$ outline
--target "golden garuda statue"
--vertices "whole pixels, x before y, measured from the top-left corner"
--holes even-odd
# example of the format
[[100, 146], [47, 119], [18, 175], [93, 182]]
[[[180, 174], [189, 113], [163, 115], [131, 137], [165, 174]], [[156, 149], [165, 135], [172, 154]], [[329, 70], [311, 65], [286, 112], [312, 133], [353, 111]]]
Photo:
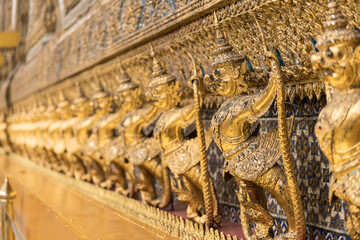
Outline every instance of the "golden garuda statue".
[[57, 155], [54, 150], [54, 146], [55, 144], [52, 137], [50, 133], [58, 121], [57, 107], [54, 103], [52, 97], [49, 95], [47, 99], [48, 102], [46, 110], [44, 114], [45, 118], [47, 120], [43, 125], [40, 130], [42, 138], [44, 142], [44, 147], [46, 152], [46, 156], [45, 160], [47, 167], [54, 169], [58, 169], [59, 165], [61, 164], [59, 159]]
[[[127, 109], [128, 113], [124, 117], [119, 127], [120, 138], [123, 137], [124, 156], [128, 161], [139, 169], [140, 179], [136, 179], [136, 187], [140, 192], [142, 200], [148, 204], [162, 208], [166, 207], [171, 202], [171, 190], [168, 177], [167, 169], [163, 168], [159, 156], [161, 149], [159, 143], [155, 138], [146, 136], [143, 132], [142, 129], [146, 128], [157, 120], [160, 110], [156, 105], [144, 104], [144, 100], [139, 85], [132, 82], [128, 79], [123, 81], [118, 90], [121, 94], [120, 96], [122, 104], [122, 108]], [[162, 188], [163, 195], [161, 199], [156, 196], [155, 180], [157, 180]]]
[[51, 141], [49, 140], [50, 138], [48, 132], [49, 128], [56, 120], [54, 116], [55, 110], [55, 106], [50, 96], [46, 96], [46, 105], [44, 104], [45, 109], [43, 113], [41, 115], [42, 120], [40, 121], [41, 123], [37, 128], [38, 134], [37, 141], [38, 153], [39, 151], [38, 159], [39, 157], [38, 162], [42, 165], [48, 168], [51, 168], [57, 161], [56, 155], [55, 154], [52, 150]]
[[[84, 95], [81, 94], [77, 97], [76, 97], [72, 104], [77, 117], [79, 118], [78, 122], [74, 123], [73, 128], [73, 132], [75, 139], [73, 140], [75, 143], [71, 145], [74, 149], [68, 149], [70, 155], [71, 152], [76, 158], [71, 159], [77, 161], [80, 165], [73, 167], [79, 168], [77, 172], [76, 176], [83, 180], [91, 179], [91, 169], [87, 160], [87, 156], [84, 154], [83, 149], [86, 145], [93, 126], [99, 118], [99, 114], [95, 114], [95, 109], [93, 101], [93, 98], [88, 98]], [[102, 88], [98, 84], [97, 80], [93, 88], [95, 93], [94, 97], [97, 93], [102, 91]]]
[[[32, 132], [34, 128], [35, 119], [34, 116], [34, 112], [35, 112], [33, 108], [28, 108], [26, 109], [22, 109], [19, 114], [18, 117], [19, 122], [18, 123], [16, 128], [15, 129], [20, 138], [19, 137], [18, 144], [19, 142], [19, 147], [23, 153], [31, 159], [34, 157], [32, 146], [33, 147], [35, 142], [31, 141], [32, 136]], [[34, 103], [31, 103], [32, 107], [33, 107]], [[24, 117], [24, 120], [22, 120], [22, 117]]]
[[82, 176], [82, 180], [91, 181], [96, 185], [100, 185], [101, 182], [105, 180], [105, 175], [101, 161], [99, 153], [100, 144], [103, 144], [103, 135], [100, 135], [100, 133], [107, 135], [107, 129], [100, 129], [102, 124], [113, 111], [113, 96], [109, 92], [105, 90], [98, 76], [98, 72], [95, 72], [95, 83], [94, 87], [95, 93], [92, 97], [93, 104], [95, 111], [93, 117], [87, 119], [88, 123], [88, 127], [92, 127], [90, 131], [87, 129], [82, 132], [82, 136], [78, 137], [81, 146], [80, 148], [83, 156], [82, 158], [84, 163], [87, 170], [87, 173]]
[[43, 141], [42, 134], [41, 130], [49, 123], [48, 119], [44, 116], [46, 111], [46, 107], [44, 103], [39, 99], [38, 100], [38, 106], [34, 112], [32, 118], [33, 118], [31, 134], [31, 138], [30, 140], [32, 143], [32, 155], [33, 153], [32, 160], [33, 160], [38, 163], [42, 164], [42, 163], [46, 162], [46, 155], [44, 149], [44, 144], [46, 144], [47, 143]]
[[18, 106], [13, 108], [12, 112], [11, 113], [7, 118], [6, 120], [8, 124], [8, 130], [7, 128], [9, 139], [9, 144], [11, 144], [11, 148], [15, 151], [24, 155], [26, 155], [24, 147], [24, 131], [20, 131], [21, 125], [25, 125], [29, 116], [25, 117], [25, 109], [24, 105], [20, 105]]
[[78, 136], [82, 129], [87, 128], [82, 124], [84, 120], [89, 118], [94, 112], [92, 102], [84, 94], [81, 89], [80, 83], [77, 81], [75, 88], [75, 94], [72, 102], [71, 103], [71, 109], [75, 115], [67, 121], [65, 123], [62, 128], [63, 128], [63, 135], [65, 151], [64, 156], [67, 160], [69, 165], [68, 173], [67, 174], [74, 177], [79, 180], [81, 176], [85, 174], [86, 170], [81, 158], [80, 149], [80, 144], [77, 139], [77, 135]]
[[318, 121], [315, 127], [315, 133], [318, 139], [320, 147], [330, 163], [330, 170], [333, 174], [330, 186], [330, 201], [334, 199], [333, 195], [337, 196], [349, 205], [350, 214], [347, 218], [347, 227], [353, 240], [360, 240], [360, 187], [359, 183], [360, 179], [360, 80], [359, 76], [360, 64], [360, 33], [358, 30], [347, 28], [348, 23], [346, 18], [342, 14], [336, 1], [330, 1], [328, 5], [328, 9], [326, 13], [326, 20], [323, 26], [323, 32], [317, 42], [316, 46], [319, 51], [312, 56], [312, 63], [314, 70], [319, 72], [320, 79], [332, 88], [331, 99], [319, 114]]
[[[259, 136], [250, 132], [251, 125], [267, 112], [274, 102], [282, 79], [280, 65], [276, 56], [264, 46], [267, 61], [271, 68], [269, 83], [262, 91], [249, 95], [245, 78], [248, 71], [245, 57], [234, 51], [232, 47], [225, 38], [220, 28], [216, 15], [214, 15], [215, 19], [216, 43], [216, 48], [212, 64], [213, 74], [205, 76], [205, 83], [212, 92], [219, 94], [228, 98], [213, 116], [210, 127], [212, 131], [214, 141], [223, 153], [226, 160], [224, 174], [226, 180], [233, 177], [239, 186], [238, 197], [240, 202], [241, 216], [241, 222], [246, 239], [272, 239], [270, 228], [274, 225], [272, 217], [267, 211], [266, 199], [263, 190], [265, 190], [275, 197], [285, 212], [289, 225], [288, 233], [279, 237], [287, 239], [303, 239], [305, 220], [301, 216], [301, 229], [297, 229], [291, 190], [294, 186], [289, 183], [289, 178], [277, 163], [282, 155], [280, 147], [278, 129]], [[256, 223], [255, 236], [253, 235], [248, 222]], [[281, 123], [286, 123], [285, 115]], [[293, 171], [291, 177], [295, 177]], [[289, 141], [286, 135], [285, 140]]]
[[[204, 180], [201, 175], [200, 161], [206, 161], [206, 159], [200, 159], [199, 142], [198, 138], [186, 139], [183, 130], [194, 122], [197, 109], [195, 108], [194, 103], [181, 107], [179, 105], [181, 97], [179, 90], [179, 82], [175, 83], [175, 77], [168, 74], [153, 53], [153, 70], [152, 79], [149, 85], [152, 97], [155, 101], [155, 105], [163, 111], [157, 122], [154, 130], [154, 134], [161, 146], [162, 150], [161, 154], [163, 167], [168, 167], [175, 176], [177, 181], [172, 181], [172, 189], [178, 196], [178, 200], [187, 205], [187, 217], [199, 223], [211, 225], [214, 221], [219, 223], [221, 219], [215, 190], [210, 178]], [[206, 204], [212, 208], [211, 212], [205, 211]], [[204, 186], [210, 183], [209, 191], [204, 191]], [[201, 93], [202, 97], [205, 94]]]
[[49, 129], [50, 138], [52, 139], [53, 146], [53, 150], [57, 157], [59, 161], [59, 166], [55, 168], [57, 168], [57, 170], [68, 174], [70, 165], [66, 156], [65, 151], [65, 144], [64, 133], [69, 126], [67, 124], [69, 120], [73, 118], [73, 112], [71, 108], [71, 104], [69, 100], [65, 97], [63, 92], [64, 91], [60, 90], [59, 97], [59, 102], [57, 105], [56, 109], [57, 121], [50, 126]]
[[133, 111], [140, 104], [139, 99], [141, 94], [138, 84], [132, 82], [121, 66], [118, 66], [119, 84], [117, 91], [118, 104], [120, 105], [120, 109], [107, 117], [106, 124], [104, 126], [109, 134], [108, 137], [108, 142], [104, 145], [100, 151], [101, 156], [103, 159], [103, 165], [106, 176], [106, 181], [102, 182], [100, 185], [105, 188], [110, 188], [114, 187], [116, 192], [125, 195], [133, 196], [135, 192], [135, 177], [133, 164], [125, 159], [124, 152], [124, 134], [120, 125], [121, 122], [126, 114]]

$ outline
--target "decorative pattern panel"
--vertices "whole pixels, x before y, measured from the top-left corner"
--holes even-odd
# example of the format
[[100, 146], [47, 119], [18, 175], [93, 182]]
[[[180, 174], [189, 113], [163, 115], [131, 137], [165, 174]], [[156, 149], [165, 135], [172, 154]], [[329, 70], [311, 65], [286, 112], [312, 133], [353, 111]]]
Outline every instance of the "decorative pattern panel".
[[[118, 58], [126, 67], [126, 71], [130, 72], [149, 58], [149, 45], [144, 43], [151, 43], [172, 74], [180, 79], [184, 77], [182, 72], [189, 76], [189, 63], [186, 52], [190, 52], [205, 73], [210, 71], [210, 63], [214, 45], [214, 27], [212, 14], [205, 15], [210, 9], [223, 6], [227, 1], [189, 1], [185, 4], [178, 1], [111, 1], [104, 5], [94, 4], [90, 10], [90, 16], [65, 37], [50, 42], [44, 48], [48, 54], [38, 53], [31, 68], [20, 69], [15, 75], [12, 98], [15, 102], [37, 90], [66, 79], [107, 59], [120, 54]], [[258, 17], [266, 37], [268, 46], [275, 47], [287, 78], [291, 83], [312, 82], [316, 79], [312, 72], [309, 60], [311, 55], [315, 50], [314, 45], [320, 29], [319, 23], [324, 17], [325, 1], [313, 1], [304, 6], [300, 0], [291, 4], [280, 1], [263, 1], [237, 1], [216, 11], [221, 25], [229, 40], [236, 50], [247, 58], [249, 68], [254, 72], [248, 81], [255, 85], [261, 85], [266, 82], [268, 69], [264, 63], [264, 51], [260, 42], [259, 29], [254, 23], [254, 14]], [[40, 81], [29, 78], [30, 72], [45, 72], [49, 72], [49, 78]], [[18, 81], [32, 82], [29, 88], [18, 91]], [[343, 7], [348, 16], [356, 6], [351, 2]], [[39, 63], [50, 55], [52, 60], [50, 65], [45, 67]], [[357, 26], [359, 16], [351, 14], [351, 25]], [[146, 87], [149, 77], [142, 78], [142, 82]]]

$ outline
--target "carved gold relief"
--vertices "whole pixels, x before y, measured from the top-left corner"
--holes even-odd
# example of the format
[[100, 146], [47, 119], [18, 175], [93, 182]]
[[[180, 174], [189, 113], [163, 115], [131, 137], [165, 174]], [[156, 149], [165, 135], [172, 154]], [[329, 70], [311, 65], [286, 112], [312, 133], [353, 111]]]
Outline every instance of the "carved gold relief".
[[[183, 81], [183, 71], [188, 78], [192, 73], [182, 65], [187, 61], [183, 46], [188, 49], [205, 72], [210, 71], [211, 60], [210, 54], [214, 47], [214, 40], [212, 32], [213, 22], [211, 16], [205, 16], [165, 36], [157, 35], [157, 30], [169, 23], [160, 21], [162, 18], [176, 14], [188, 16], [199, 4], [204, 5], [206, 1], [190, 1], [182, 8], [183, 3], [174, 1], [176, 8], [170, 3], [173, 1], [151, 1], [144, 4], [140, 1], [109, 1], [104, 7], [94, 10], [91, 17], [69, 36], [56, 43], [57, 47], [53, 48], [48, 45], [44, 47], [47, 51], [42, 52], [31, 67], [16, 74], [15, 82], [19, 81], [32, 82], [28, 89], [22, 90], [21, 94], [46, 86], [52, 82], [58, 81], [94, 64], [102, 57], [113, 55], [121, 48], [121, 52], [128, 51], [121, 47], [130, 48], [131, 44], [142, 38], [142, 34], [153, 34], [157, 38], [151, 42], [155, 46], [160, 46], [159, 53], [171, 67], [170, 69], [179, 81]], [[314, 18], [314, 14], [322, 16], [321, 10], [323, 7], [317, 3], [307, 7], [296, 4], [288, 4], [268, 3], [271, 1], [260, 1], [259, 20], [265, 28], [266, 37], [269, 41], [269, 45], [275, 45], [284, 64], [283, 68], [286, 82], [315, 82], [315, 77], [311, 71], [309, 57], [313, 50], [312, 37], [318, 33], [318, 19]], [[250, 5], [246, 2], [236, 1], [224, 9], [218, 10], [219, 21], [229, 37], [229, 41], [238, 52], [243, 52], [252, 68], [259, 71], [249, 73], [250, 82], [254, 85], [265, 85], [268, 69], [264, 64], [261, 54], [259, 40], [256, 35], [258, 30], [251, 24], [252, 18], [247, 12], [254, 12], [255, 5]], [[148, 47], [140, 46], [130, 52], [118, 57], [121, 61], [126, 60], [126, 71], [130, 72], [130, 77], [136, 82], [142, 81], [143, 77], [134, 69], [142, 67], [140, 62], [148, 61]], [[39, 74], [41, 80], [34, 82], [30, 76], [34, 72], [50, 72], [46, 76]], [[50, 55], [54, 55], [55, 61], [44, 61], [51, 64], [45, 67], [38, 61]], [[16, 85], [13, 90], [13, 99], [21, 97]], [[181, 61], [174, 61], [172, 54], [176, 54]], [[146, 72], [148, 80], [151, 73], [148, 68]], [[278, 35], [284, 38], [272, 38], [271, 35]], [[152, 4], [159, 9], [153, 11]], [[126, 10], [121, 10], [121, 3]], [[306, 30], [299, 27], [306, 25]], [[299, 12], [303, 12], [302, 16], [298, 16]], [[79, 35], [82, 41], [77, 40]], [[294, 16], [298, 18], [294, 21]], [[142, 16], [139, 12], [143, 12]]]

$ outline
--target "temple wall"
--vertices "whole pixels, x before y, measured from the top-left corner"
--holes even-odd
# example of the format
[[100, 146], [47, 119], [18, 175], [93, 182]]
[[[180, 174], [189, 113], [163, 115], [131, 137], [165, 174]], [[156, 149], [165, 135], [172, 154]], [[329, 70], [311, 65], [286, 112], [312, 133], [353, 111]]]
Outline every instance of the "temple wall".
[[[320, 24], [324, 19], [326, 0], [298, 1], [284, 1], [262, 0], [251, 1], [217, 0], [162, 0], [156, 1], [134, 0], [59, 0], [30, 0], [28, 5], [20, 5], [22, 1], [18, 0], [18, 14], [28, 11], [27, 20], [19, 19], [22, 23], [16, 25], [22, 32], [21, 41], [26, 45], [21, 49], [5, 53], [5, 62], [1, 68], [0, 81], [0, 112], [8, 116], [20, 109], [32, 109], [38, 101], [43, 101], [47, 96], [56, 102], [59, 89], [63, 91], [66, 98], [73, 101], [75, 83], [81, 83], [85, 96], [90, 97], [94, 94], [92, 84], [97, 75], [109, 93], [115, 94], [117, 89], [116, 72], [120, 63], [129, 76], [145, 93], [151, 79], [152, 61], [150, 50], [150, 44], [167, 71], [179, 81], [184, 95], [183, 105], [193, 96], [186, 80], [192, 75], [191, 61], [188, 56], [189, 51], [194, 58], [201, 76], [211, 72], [211, 62], [215, 46], [213, 12], [217, 14], [221, 26], [234, 50], [246, 57], [248, 69], [251, 73], [246, 80], [250, 88], [257, 92], [268, 83], [269, 69], [264, 62], [264, 50], [261, 43], [258, 26], [254, 22], [253, 14], [257, 15], [264, 32], [267, 45], [275, 49], [286, 79], [287, 109], [287, 116], [295, 115], [295, 123], [291, 133], [291, 153], [296, 166], [296, 172], [305, 212], [308, 239], [350, 239], [345, 225], [347, 205], [338, 200], [332, 205], [328, 202], [330, 175], [328, 160], [324, 157], [314, 134], [314, 127], [319, 113], [326, 104], [326, 90], [324, 84], [318, 80], [311, 68], [310, 55], [317, 51], [315, 41], [321, 32]], [[238, 188], [234, 180], [226, 182], [222, 179], [224, 159], [220, 151], [213, 141], [208, 152], [210, 173], [214, 181], [224, 218], [234, 222], [240, 222], [239, 202], [234, 191]], [[275, 220], [274, 230], [277, 234], [286, 231], [287, 222], [283, 211], [275, 199], [267, 193], [268, 209]], [[207, 129], [213, 115], [225, 98], [209, 94], [205, 99], [203, 110], [203, 120]], [[277, 126], [277, 111], [275, 103], [268, 113], [252, 126], [260, 125], [260, 133], [267, 133]], [[342, 0], [342, 10], [349, 19], [351, 26], [359, 26], [359, 4], [354, 0]], [[4, 13], [3, 25], [9, 25], [11, 21], [9, 15]], [[6, 1], [0, 1], [7, 13], [9, 8]], [[28, 27], [21, 27], [26, 23]]]

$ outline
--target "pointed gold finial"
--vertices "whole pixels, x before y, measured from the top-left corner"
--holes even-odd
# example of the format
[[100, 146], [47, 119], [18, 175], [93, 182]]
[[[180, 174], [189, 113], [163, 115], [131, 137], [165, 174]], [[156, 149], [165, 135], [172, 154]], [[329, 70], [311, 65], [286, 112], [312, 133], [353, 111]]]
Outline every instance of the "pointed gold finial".
[[161, 64], [155, 54], [153, 46], [151, 44], [151, 55], [153, 59], [153, 69], [152, 76], [155, 77], [159, 76], [167, 72], [163, 69], [163, 68]]
[[124, 69], [122, 65], [120, 65], [119, 68], [120, 68], [119, 81], [119, 86], [117, 90], [118, 93], [128, 90], [134, 89], [139, 87], [139, 85], [131, 81], [130, 77], [127, 74]]
[[229, 44], [224, 35], [219, 24], [219, 22], [216, 14], [214, 11], [215, 38], [215, 44], [216, 42], [214, 57], [212, 62], [212, 66], [215, 66], [227, 64], [235, 62], [239, 62], [244, 60], [245, 58], [238, 53], [233, 51], [233, 47]]
[[154, 58], [155, 54], [154, 49], [152, 44], [150, 44], [150, 53], [152, 58]]
[[125, 82], [123, 81], [128, 81], [129, 78], [130, 80], [130, 78], [126, 72], [123, 66], [123, 64], [119, 63], [117, 66], [118, 70], [117, 68], [118, 76], [117, 74], [118, 82], [118, 83]]
[[152, 87], [163, 84], [168, 83], [175, 81], [175, 77], [172, 76], [167, 73], [165, 69], [164, 69], [155, 55], [155, 53], [152, 45], [150, 45], [151, 49], [151, 55], [153, 59], [153, 66], [152, 79], [150, 82], [149, 86]]
[[353, 44], [359, 44], [360, 40], [360, 32], [354, 29], [347, 29], [348, 22], [347, 20], [340, 10], [338, 4], [336, 0], [329, 0], [328, 7], [325, 16], [325, 21], [323, 25], [324, 30], [322, 34], [318, 40], [316, 46], [324, 49], [331, 45], [346, 42]]
[[327, 6], [328, 6], [328, 10], [327, 8], [325, 19], [326, 19], [324, 24], [323, 25], [324, 29], [329, 30], [333, 30], [341, 28], [346, 28], [347, 24], [348, 26], [348, 22], [347, 20], [342, 13], [339, 8], [337, 1], [333, 0], [330, 0]]
[[84, 102], [88, 99], [87, 98], [83, 92], [81, 88], [80, 83], [78, 80], [75, 84], [76, 89], [75, 98], [73, 102], [75, 104], [82, 103], [80, 102]]
[[93, 84], [93, 90], [94, 94], [92, 98], [93, 100], [101, 98], [107, 97], [111, 94], [105, 90], [103, 86], [99, 77], [99, 71], [95, 69], [93, 71], [93, 76], [95, 79], [94, 83]]
[[16, 192], [14, 191], [13, 190], [11, 186], [8, 178], [6, 177], [5, 176], [4, 182], [1, 187], [0, 190], [0, 199], [3, 200], [7, 200], [12, 199], [16, 197]]
[[46, 111], [51, 111], [55, 109], [55, 106], [52, 98], [50, 94], [49, 94], [46, 99], [47, 99], [47, 106]]
[[66, 98], [62, 90], [60, 88], [59, 93], [59, 102], [67, 100], [66, 99]]
[[221, 28], [219, 24], [218, 18], [216, 12], [213, 13], [214, 17], [214, 23], [216, 34], [216, 39], [223, 39], [225, 38], [223, 32], [222, 33]]
[[75, 95], [75, 99], [80, 97], [84, 97], [84, 94], [82, 90], [80, 85], [80, 81], [77, 81], [75, 84], [75, 92], [76, 90]]
[[65, 96], [63, 90], [60, 89], [59, 92], [59, 102], [57, 106], [61, 108], [66, 106], [70, 103], [69, 102]]
[[37, 103], [38, 101], [38, 105], [37, 109], [38, 113], [41, 113], [45, 111], [46, 109], [43, 96], [39, 95], [41, 96], [38, 96]]
[[96, 93], [104, 91], [104, 89], [100, 81], [96, 76], [95, 79], [95, 80], [92, 85], [93, 89], [92, 89], [95, 93], [96, 95]]

